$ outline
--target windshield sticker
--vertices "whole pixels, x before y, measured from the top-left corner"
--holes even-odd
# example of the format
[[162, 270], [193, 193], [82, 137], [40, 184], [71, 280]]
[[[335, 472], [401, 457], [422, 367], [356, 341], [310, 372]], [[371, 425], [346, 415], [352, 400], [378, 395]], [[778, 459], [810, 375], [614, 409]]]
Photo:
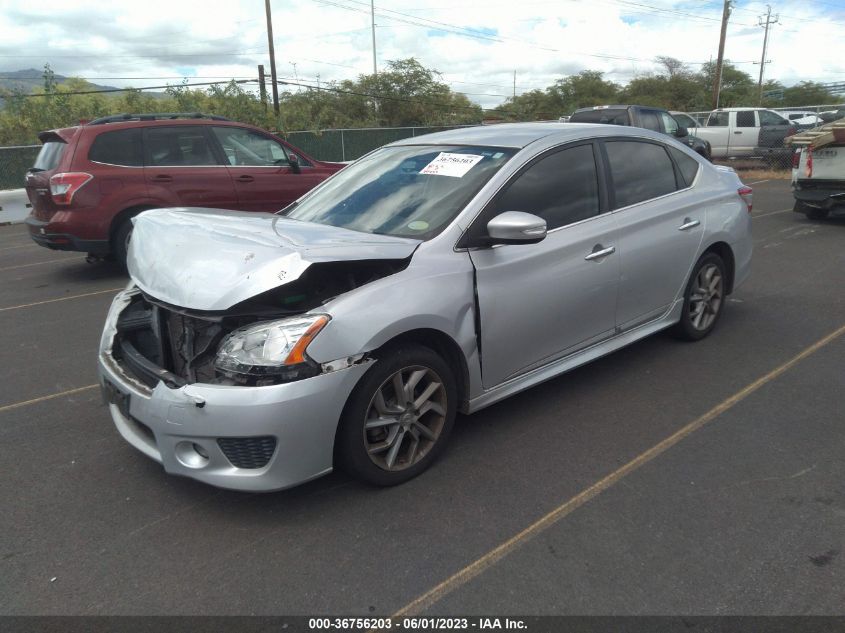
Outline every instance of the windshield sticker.
[[461, 178], [476, 164], [485, 157], [481, 155], [463, 154], [442, 152], [419, 172], [422, 174], [445, 176]]
[[419, 221], [414, 221], [408, 224], [407, 227], [412, 230], [417, 231], [422, 231], [427, 230], [430, 226], [428, 222], [417, 220]]

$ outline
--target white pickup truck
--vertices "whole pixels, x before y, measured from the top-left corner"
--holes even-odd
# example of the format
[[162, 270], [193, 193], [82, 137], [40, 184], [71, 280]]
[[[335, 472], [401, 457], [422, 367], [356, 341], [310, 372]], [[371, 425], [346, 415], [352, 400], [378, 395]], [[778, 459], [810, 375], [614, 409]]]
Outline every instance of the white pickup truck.
[[794, 211], [806, 214], [809, 219], [820, 220], [832, 215], [839, 215], [845, 212], [845, 118], [795, 135], [788, 142], [795, 148], [792, 176], [792, 186], [795, 203]]
[[711, 112], [705, 126], [697, 128], [695, 134], [711, 144], [713, 158], [742, 157], [761, 154], [759, 140], [762, 127], [772, 132], [774, 128], [782, 129], [781, 141], [785, 134], [795, 132], [789, 121], [774, 111], [760, 108], [721, 108]]

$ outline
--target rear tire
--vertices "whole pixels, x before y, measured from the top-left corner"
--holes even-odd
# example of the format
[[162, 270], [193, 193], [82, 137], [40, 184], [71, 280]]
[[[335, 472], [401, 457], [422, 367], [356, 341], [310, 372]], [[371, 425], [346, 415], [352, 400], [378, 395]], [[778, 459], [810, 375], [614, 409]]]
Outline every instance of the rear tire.
[[457, 407], [457, 389], [453, 372], [443, 359], [431, 349], [417, 344], [407, 344], [397, 347], [391, 347], [378, 354], [378, 360], [361, 379], [348, 400], [342, 414], [335, 445], [335, 462], [355, 478], [377, 486], [394, 486], [417, 476], [429, 467], [443, 451], [453, 426]]
[[716, 325], [722, 313], [726, 297], [727, 280], [725, 264], [720, 256], [711, 252], [703, 255], [695, 265], [685, 290], [681, 318], [673, 330], [677, 337], [689, 341], [698, 341], [709, 335]]
[[133, 226], [132, 221], [133, 215], [123, 220], [114, 232], [111, 241], [111, 251], [116, 261], [122, 266], [126, 267], [126, 262], [129, 244], [131, 237]]

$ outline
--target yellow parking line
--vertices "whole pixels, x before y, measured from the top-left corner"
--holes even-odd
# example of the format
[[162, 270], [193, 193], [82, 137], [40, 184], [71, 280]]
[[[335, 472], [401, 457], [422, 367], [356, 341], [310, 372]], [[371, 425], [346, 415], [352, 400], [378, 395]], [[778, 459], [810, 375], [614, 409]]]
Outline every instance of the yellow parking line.
[[98, 387], [99, 383], [85, 386], [56, 393], [43, 396], [25, 401], [2, 406], [0, 406], [0, 413], [29, 405], [38, 403], [49, 400], [90, 390]]
[[73, 257], [65, 257], [61, 258], [56, 259], [33, 263], [17, 265], [6, 267], [0, 268], [0, 271], [5, 271], [23, 268], [36, 266], [59, 262], [66, 261], [72, 259], [76, 259]]
[[68, 300], [110, 293], [115, 293], [123, 289], [123, 287], [116, 288], [93, 292], [70, 296], [47, 300], [14, 306], [0, 308], [0, 312], [2, 312], [19, 309]]
[[518, 548], [627, 476], [663, 453], [691, 434], [736, 405], [763, 386], [775, 379], [801, 361], [841, 336], [845, 333], [845, 324], [839, 328], [802, 351], [791, 359], [745, 387], [662, 441], [639, 455], [629, 462], [568, 500], [517, 534], [462, 569], [400, 609], [393, 617], [401, 617], [420, 613], [435, 604], [451, 592], [465, 584]]

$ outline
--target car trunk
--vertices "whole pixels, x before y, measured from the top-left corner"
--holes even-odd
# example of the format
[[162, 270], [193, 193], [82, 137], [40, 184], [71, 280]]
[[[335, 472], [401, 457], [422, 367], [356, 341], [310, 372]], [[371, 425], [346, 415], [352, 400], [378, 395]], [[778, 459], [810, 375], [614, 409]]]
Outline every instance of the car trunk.
[[52, 216], [58, 209], [54, 202], [50, 193], [50, 178], [59, 171], [66, 153], [70, 147], [69, 142], [74, 136], [77, 128], [46, 131], [39, 134], [39, 139], [42, 143], [42, 147], [32, 167], [27, 171], [25, 188], [32, 207], [32, 216], [42, 221], [49, 221]]

